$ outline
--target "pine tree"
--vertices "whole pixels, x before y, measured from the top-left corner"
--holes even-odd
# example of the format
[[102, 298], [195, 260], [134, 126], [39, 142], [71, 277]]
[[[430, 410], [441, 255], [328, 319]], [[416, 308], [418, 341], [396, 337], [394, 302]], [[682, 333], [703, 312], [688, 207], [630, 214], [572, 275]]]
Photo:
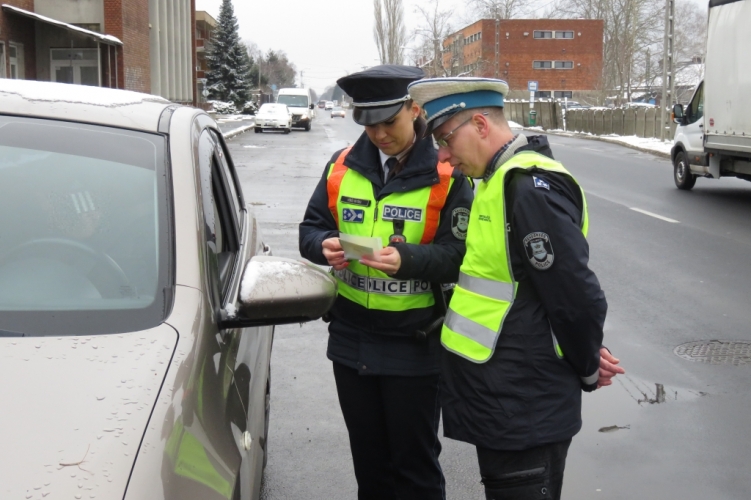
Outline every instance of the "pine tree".
[[237, 22], [231, 0], [223, 0], [214, 35], [213, 45], [207, 55], [208, 66], [209, 70], [207, 74], [207, 87], [210, 99], [226, 102], [233, 102], [238, 109], [242, 109], [243, 104], [250, 99], [250, 84], [248, 76], [250, 70], [248, 54], [245, 47], [240, 41]]

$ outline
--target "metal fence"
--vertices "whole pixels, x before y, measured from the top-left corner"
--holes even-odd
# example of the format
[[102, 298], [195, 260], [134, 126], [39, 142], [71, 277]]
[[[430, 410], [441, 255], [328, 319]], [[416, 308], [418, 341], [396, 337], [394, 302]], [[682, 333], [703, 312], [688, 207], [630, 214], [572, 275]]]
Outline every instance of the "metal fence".
[[[570, 109], [566, 112], [564, 121], [563, 106], [558, 102], [535, 102], [534, 108], [537, 112], [536, 125], [541, 127], [545, 130], [566, 130], [572, 132], [586, 133], [594, 135], [614, 135], [635, 136], [643, 138], [660, 138], [660, 108], [648, 108], [644, 107], [634, 108], [590, 109]], [[517, 101], [505, 103], [505, 115], [507, 119], [526, 127], [530, 126], [529, 116], [530, 106], [529, 102], [521, 102]], [[676, 124], [671, 122], [669, 132], [666, 131], [665, 137], [670, 139], [674, 136]]]

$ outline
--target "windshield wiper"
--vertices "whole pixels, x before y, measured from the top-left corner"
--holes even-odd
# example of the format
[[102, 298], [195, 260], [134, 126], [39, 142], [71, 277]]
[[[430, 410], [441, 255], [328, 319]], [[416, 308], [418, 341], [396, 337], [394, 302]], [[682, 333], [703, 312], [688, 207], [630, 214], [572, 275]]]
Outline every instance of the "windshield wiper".
[[0, 337], [23, 337], [26, 335], [23, 333], [0, 329]]

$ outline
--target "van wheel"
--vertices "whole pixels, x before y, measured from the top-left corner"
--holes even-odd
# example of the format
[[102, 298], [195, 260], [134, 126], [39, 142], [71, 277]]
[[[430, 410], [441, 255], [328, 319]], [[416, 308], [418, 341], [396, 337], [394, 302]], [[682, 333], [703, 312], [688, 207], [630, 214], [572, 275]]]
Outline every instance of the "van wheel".
[[255, 133], [261, 133], [262, 131], [262, 129], [257, 127], [254, 129]]
[[691, 173], [689, 164], [686, 158], [685, 152], [679, 151], [676, 155], [674, 161], [674, 180], [677, 187], [682, 190], [691, 190], [694, 186], [696, 182], [696, 176]]

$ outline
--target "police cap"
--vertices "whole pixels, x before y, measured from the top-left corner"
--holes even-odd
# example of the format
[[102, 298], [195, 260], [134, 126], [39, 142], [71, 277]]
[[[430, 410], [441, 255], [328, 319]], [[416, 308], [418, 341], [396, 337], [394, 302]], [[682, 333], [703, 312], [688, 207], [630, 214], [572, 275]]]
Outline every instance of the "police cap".
[[447, 121], [455, 114], [466, 109], [489, 107], [504, 107], [504, 99], [509, 89], [508, 85], [504, 80], [485, 78], [463, 77], [448, 77], [421, 80], [410, 84], [408, 89], [413, 99], [425, 110], [428, 127], [426, 134], [430, 134], [435, 129]]
[[424, 77], [424, 73], [422, 69], [415, 67], [399, 65], [379, 65], [360, 72], [348, 75], [339, 79], [337, 83], [353, 100], [353, 118], [356, 123], [367, 126], [383, 122], [388, 120], [395, 116], [410, 97], [407, 88], [409, 84]]

